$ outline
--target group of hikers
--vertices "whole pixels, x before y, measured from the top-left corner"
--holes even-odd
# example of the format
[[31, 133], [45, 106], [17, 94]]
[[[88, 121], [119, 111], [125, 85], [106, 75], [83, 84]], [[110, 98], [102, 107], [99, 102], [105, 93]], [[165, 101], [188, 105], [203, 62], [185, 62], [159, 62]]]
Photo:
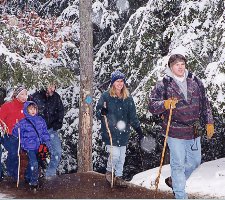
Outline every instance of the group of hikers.
[[[6, 160], [6, 168], [7, 174], [6, 178], [13, 182], [18, 182], [19, 176], [19, 165], [18, 152], [25, 152], [28, 162], [24, 176], [25, 182], [27, 182], [32, 190], [38, 188], [39, 167], [37, 154], [40, 144], [46, 145], [50, 154], [50, 161], [45, 172], [44, 177], [47, 180], [55, 177], [57, 167], [60, 161], [62, 152], [61, 143], [57, 130], [62, 127], [64, 114], [64, 108], [60, 97], [56, 91], [56, 85], [53, 83], [38, 91], [28, 97], [27, 89], [23, 86], [16, 87], [12, 96], [12, 100], [2, 104], [0, 108], [0, 124], [2, 135], [0, 139], [2, 144], [8, 153]], [[2, 163], [0, 167], [1, 181], [3, 178]], [[2, 154], [2, 149], [0, 146], [0, 157]]]
[[[206, 95], [206, 91], [201, 80], [197, 77], [187, 70], [187, 60], [182, 54], [174, 54], [169, 57], [166, 73], [163, 79], [157, 82], [154, 88], [149, 95], [149, 100], [148, 109], [153, 115], [157, 115], [163, 117], [162, 128], [162, 132], [167, 142], [170, 151], [170, 158], [171, 176], [165, 179], [165, 183], [172, 188], [175, 198], [180, 199], [186, 199], [188, 197], [185, 191], [186, 182], [192, 173], [201, 163], [201, 156], [200, 129], [204, 127], [206, 130], [208, 139], [212, 137], [214, 133], [214, 123], [212, 113], [208, 99]], [[106, 180], [110, 183], [113, 181], [115, 185], [127, 187], [122, 177], [123, 173], [123, 168], [125, 160], [126, 146], [127, 146], [131, 127], [135, 130], [140, 141], [145, 137], [143, 133], [137, 116], [134, 102], [132, 97], [129, 93], [127, 88], [125, 75], [119, 71], [114, 71], [111, 76], [111, 82], [110, 89], [102, 94], [97, 104], [96, 111], [96, 116], [101, 122], [102, 139], [106, 145], [106, 149], [109, 155], [107, 165]], [[168, 124], [170, 125], [168, 130]]]
[[[192, 173], [201, 163], [201, 151], [200, 134], [198, 131], [203, 125], [206, 129], [208, 138], [212, 137], [214, 133], [214, 123], [212, 113], [205, 89], [201, 80], [197, 77], [187, 70], [187, 60], [182, 54], [174, 54], [170, 56], [166, 70], [166, 74], [163, 79], [157, 82], [154, 88], [149, 95], [149, 104], [148, 109], [154, 115], [159, 115], [163, 117], [162, 128], [163, 135], [168, 136], [167, 142], [170, 152], [170, 158], [171, 176], [165, 179], [166, 184], [172, 188], [175, 198], [180, 199], [188, 198], [185, 190], [186, 182]], [[63, 123], [64, 109], [62, 102], [58, 93], [57, 94], [55, 84], [52, 84], [41, 90], [36, 92], [28, 97], [27, 92], [24, 86], [17, 87], [14, 91], [12, 100], [3, 104], [0, 109], [0, 122], [2, 130], [6, 133], [1, 138], [1, 143], [8, 152], [6, 163], [7, 172], [7, 176], [16, 182], [18, 175], [18, 148], [26, 152], [29, 162], [25, 175], [25, 180], [34, 188], [38, 186], [38, 169], [37, 152], [40, 144], [45, 144], [48, 148], [51, 154], [50, 161], [46, 170], [45, 179], [49, 179], [56, 176], [56, 170], [60, 160], [62, 152], [61, 143], [57, 130], [61, 128]], [[135, 103], [126, 86], [126, 79], [125, 74], [116, 69], [111, 75], [111, 81], [109, 89], [101, 95], [96, 107], [96, 115], [97, 119], [101, 120], [101, 127], [102, 139], [106, 146], [106, 150], [108, 153], [108, 159], [106, 169], [106, 179], [110, 184], [113, 180], [114, 185], [119, 186], [126, 187], [126, 183], [123, 178], [123, 169], [126, 156], [126, 149], [131, 131], [131, 127], [136, 131], [138, 140], [141, 141], [145, 138], [136, 111]], [[169, 122], [169, 130], [166, 128]]]

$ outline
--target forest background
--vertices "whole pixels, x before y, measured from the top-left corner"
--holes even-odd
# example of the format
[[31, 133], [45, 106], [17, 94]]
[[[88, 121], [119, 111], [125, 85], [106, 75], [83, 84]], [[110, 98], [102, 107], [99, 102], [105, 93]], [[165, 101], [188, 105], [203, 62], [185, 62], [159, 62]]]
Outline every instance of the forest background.
[[[187, 57], [189, 70], [202, 79], [212, 106], [215, 122], [215, 135], [210, 141], [203, 135], [202, 140], [202, 162], [220, 158], [225, 156], [225, 48], [225, 13], [224, 0], [98, 0], [92, 0], [93, 44], [94, 63], [93, 64], [94, 75], [93, 89], [94, 93], [93, 104], [94, 108], [102, 92], [108, 88], [111, 74], [115, 69], [119, 69], [127, 75], [127, 84], [137, 107], [137, 112], [145, 135], [151, 136], [152, 151], [147, 153], [141, 150], [135, 137], [135, 132], [132, 132], [127, 151], [127, 156], [123, 175], [128, 179], [138, 172], [159, 166], [163, 143], [163, 138], [160, 134], [161, 126], [151, 120], [151, 114], [147, 109], [148, 96], [158, 79], [163, 77], [168, 58], [173, 53], [181, 53]], [[63, 126], [59, 133], [62, 140], [63, 152], [62, 160], [59, 167], [59, 173], [69, 173], [77, 171], [77, 152], [79, 117], [80, 68], [79, 61], [79, 44], [80, 40], [79, 19], [79, 0], [0, 0], [0, 7], [1, 16], [0, 21], [0, 84], [7, 89], [7, 99], [9, 99], [14, 87], [19, 84], [25, 84], [30, 94], [44, 86], [50, 81], [55, 80], [58, 84], [57, 92], [61, 95], [66, 111]], [[93, 114], [93, 169], [104, 174], [106, 162], [106, 154], [104, 150], [104, 145], [101, 140], [100, 123]], [[7, 156], [5, 152], [3, 159]]]

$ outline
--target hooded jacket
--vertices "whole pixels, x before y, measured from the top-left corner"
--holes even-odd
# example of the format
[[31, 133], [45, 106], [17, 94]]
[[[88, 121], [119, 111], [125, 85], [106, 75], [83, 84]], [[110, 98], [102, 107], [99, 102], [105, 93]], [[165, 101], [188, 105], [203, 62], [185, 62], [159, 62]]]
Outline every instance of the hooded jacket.
[[[27, 108], [30, 104], [35, 102], [28, 101], [24, 103], [24, 109], [25, 118], [19, 121], [15, 126], [12, 132], [13, 136], [14, 136], [18, 138], [18, 134], [20, 134], [20, 138], [21, 148], [25, 150], [38, 150], [39, 147], [41, 143], [42, 143], [46, 144], [49, 149], [50, 147], [50, 138], [49, 134], [47, 130], [47, 126], [44, 119], [40, 116], [36, 115], [32, 116], [28, 113]], [[33, 127], [33, 124], [36, 128], [36, 129]], [[37, 134], [36, 130], [37, 130], [39, 134]]]
[[125, 99], [121, 99], [113, 97], [110, 96], [108, 91], [103, 93], [98, 102], [96, 109], [96, 115], [99, 120], [101, 120], [101, 122], [102, 140], [107, 144], [105, 145], [110, 145], [110, 142], [108, 133], [106, 127], [104, 118], [101, 114], [101, 110], [104, 106], [104, 102], [106, 103], [106, 107], [108, 110], [107, 119], [112, 136], [113, 147], [114, 146], [126, 146], [128, 142], [130, 134], [130, 129], [131, 125], [134, 129], [136, 129], [140, 127], [140, 123], [137, 116], [136, 112], [136, 108], [132, 97], [130, 95], [129, 97]]
[[[167, 98], [177, 98], [178, 102], [175, 109], [173, 109], [171, 124], [169, 131], [169, 136], [174, 138], [185, 139], [194, 139], [194, 123], [202, 119], [204, 124], [212, 124], [214, 123], [211, 109], [207, 98], [204, 93], [204, 87], [202, 82], [198, 78], [198, 84], [194, 79], [187, 76], [188, 72], [187, 69], [185, 73], [186, 89], [186, 96], [182, 91], [173, 74], [169, 68], [167, 68], [167, 75], [165, 78], [169, 79], [172, 78], [171, 81], [168, 81], [167, 92]], [[169, 116], [169, 110], [166, 110], [164, 106], [164, 86], [163, 81], [158, 81], [155, 87], [152, 91], [149, 97], [149, 111], [153, 114], [163, 114], [164, 118], [162, 125], [163, 130], [163, 134], [165, 134]]]

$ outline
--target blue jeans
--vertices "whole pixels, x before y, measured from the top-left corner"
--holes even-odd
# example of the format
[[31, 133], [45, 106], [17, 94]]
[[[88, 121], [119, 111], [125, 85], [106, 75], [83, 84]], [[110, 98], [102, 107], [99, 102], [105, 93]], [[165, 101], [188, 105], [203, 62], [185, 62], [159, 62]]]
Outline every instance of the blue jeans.
[[2, 141], [1, 140], [0, 147], [0, 177], [1, 179], [3, 169], [2, 168], [1, 157], [2, 159], [2, 144], [1, 146]]
[[28, 160], [28, 165], [25, 172], [25, 178], [29, 183], [31, 185], [37, 185], [38, 183], [38, 165], [37, 154], [37, 150], [28, 150], [27, 153], [29, 161]]
[[59, 163], [61, 159], [62, 152], [61, 143], [58, 133], [51, 128], [48, 131], [50, 135], [50, 142], [51, 146], [50, 150], [51, 156], [49, 164], [46, 170], [46, 177], [56, 176], [56, 171]]
[[2, 138], [2, 143], [5, 148], [8, 152], [8, 155], [6, 161], [7, 175], [11, 177], [15, 180], [17, 180], [18, 168], [18, 139], [15, 137], [14, 136], [5, 134], [3, 140]]
[[4, 175], [3, 168], [3, 166], [1, 162], [2, 154], [2, 145], [1, 144], [3, 143], [3, 139], [1, 137], [0, 142], [1, 140], [0, 145], [0, 179], [2, 179]]
[[123, 168], [125, 160], [126, 154], [126, 146], [120, 146], [122, 147], [114, 146], [112, 148], [112, 163], [111, 160], [111, 147], [110, 145], [106, 145], [106, 149], [109, 154], [107, 165], [107, 166], [106, 170], [110, 172], [112, 171], [112, 166], [113, 164], [114, 173], [115, 171], [115, 176], [122, 176], [123, 174]]
[[201, 164], [201, 148], [200, 137], [196, 138], [197, 139], [187, 140], [168, 137], [168, 141], [167, 141], [170, 151], [170, 161], [171, 171], [172, 183], [173, 191], [175, 194], [175, 198], [178, 199], [187, 199], [188, 197], [185, 191], [186, 181], [190, 176], [195, 169]]

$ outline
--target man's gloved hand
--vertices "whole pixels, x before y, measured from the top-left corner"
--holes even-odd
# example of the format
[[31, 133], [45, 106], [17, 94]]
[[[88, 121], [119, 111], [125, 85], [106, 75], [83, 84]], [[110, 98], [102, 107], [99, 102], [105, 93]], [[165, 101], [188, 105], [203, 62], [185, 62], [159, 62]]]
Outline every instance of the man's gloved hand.
[[107, 115], [108, 113], [108, 109], [104, 107], [102, 107], [101, 111], [101, 115]]
[[140, 144], [141, 141], [144, 137], [141, 127], [136, 128], [135, 130], [137, 133], [137, 139]]
[[207, 138], [210, 139], [211, 139], [212, 135], [213, 137], [214, 131], [214, 124], [208, 124], [206, 125], [207, 133]]
[[170, 99], [164, 100], [164, 105], [165, 109], [170, 109], [171, 106], [173, 109], [176, 108], [176, 103], [179, 101], [175, 98], [171, 99], [173, 98], [168, 98]]

